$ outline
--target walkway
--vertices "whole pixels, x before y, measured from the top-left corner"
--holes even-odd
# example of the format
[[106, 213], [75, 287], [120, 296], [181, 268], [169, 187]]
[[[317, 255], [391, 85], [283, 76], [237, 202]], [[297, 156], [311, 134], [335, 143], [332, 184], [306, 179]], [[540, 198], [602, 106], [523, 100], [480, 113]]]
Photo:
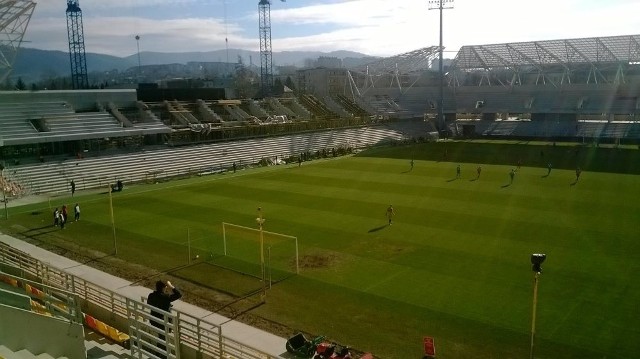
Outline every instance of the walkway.
[[[14, 248], [29, 254], [33, 257], [53, 267], [103, 287], [130, 299], [139, 300], [149, 294], [150, 289], [141, 286], [135, 285], [125, 280], [100, 271], [96, 269], [61, 256], [15, 238], [0, 233], [0, 241], [9, 245]], [[287, 357], [285, 346], [286, 340], [264, 331], [211, 312], [179, 300], [173, 303], [175, 309], [200, 318], [206, 317], [208, 321], [221, 326], [225, 336], [236, 341], [260, 350], [274, 357], [279, 358]]]

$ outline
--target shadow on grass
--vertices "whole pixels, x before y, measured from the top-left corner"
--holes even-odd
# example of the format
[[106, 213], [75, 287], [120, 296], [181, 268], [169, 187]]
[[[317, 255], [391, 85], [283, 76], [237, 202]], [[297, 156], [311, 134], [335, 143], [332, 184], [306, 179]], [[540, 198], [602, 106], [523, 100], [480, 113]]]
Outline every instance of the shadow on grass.
[[447, 182], [452, 182], [457, 180], [459, 178], [454, 178], [447, 180]]
[[[20, 233], [25, 236], [29, 237], [35, 234], [39, 235], [41, 234], [45, 234], [56, 231], [60, 228], [59, 227], [52, 224], [48, 225], [46, 225], [39, 227], [35, 228], [31, 228], [23, 232]], [[46, 230], [44, 229], [48, 230], [46, 231], [41, 232], [39, 231]], [[39, 232], [41, 233], [35, 233]]]
[[545, 174], [547, 175], [542, 175], [541, 178], [545, 178], [549, 177], [550, 174]]
[[571, 183], [570, 182], [570, 186], [574, 186], [579, 182], [577, 180]]
[[511, 186], [511, 183], [503, 185], [502, 184], [501, 188], [506, 188]]
[[370, 229], [368, 232], [369, 233], [373, 233], [381, 230], [387, 227], [388, 227], [388, 225], [384, 225], [382, 226]]
[[469, 182], [474, 182], [480, 179], [478, 178], [472, 178], [474, 179], [470, 179]]

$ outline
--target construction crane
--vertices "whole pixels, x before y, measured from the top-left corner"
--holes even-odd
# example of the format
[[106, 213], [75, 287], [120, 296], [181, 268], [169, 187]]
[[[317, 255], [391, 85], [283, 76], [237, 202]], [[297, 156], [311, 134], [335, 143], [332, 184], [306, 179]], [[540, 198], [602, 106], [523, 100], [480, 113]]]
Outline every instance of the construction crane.
[[[263, 98], [271, 96], [274, 82], [273, 75], [272, 50], [270, 12], [271, 0], [260, 0], [258, 5], [259, 9], [259, 24], [260, 46], [261, 72], [261, 90]], [[285, 0], [280, 1], [285, 2]]]
[[88, 80], [85, 49], [83, 29], [82, 14], [79, 4], [79, 0], [67, 0], [67, 6], [66, 13], [69, 49], [71, 71], [72, 89], [85, 89], [89, 87]]
[[0, 0], [0, 82], [4, 82], [12, 70], [17, 54], [19, 48], [23, 41], [23, 38], [36, 5], [36, 2], [25, 0]]

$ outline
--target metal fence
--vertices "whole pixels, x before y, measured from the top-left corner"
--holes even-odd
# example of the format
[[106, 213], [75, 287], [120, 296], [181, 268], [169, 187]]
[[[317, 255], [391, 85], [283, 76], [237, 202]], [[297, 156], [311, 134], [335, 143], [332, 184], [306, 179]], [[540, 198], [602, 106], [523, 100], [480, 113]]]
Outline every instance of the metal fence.
[[[170, 313], [164, 312], [164, 333], [149, 323], [154, 320], [150, 315], [150, 308], [148, 304], [131, 299], [88, 281], [55, 268], [34, 258], [27, 254], [3, 243], [0, 243], [0, 262], [13, 266], [24, 272], [41, 279], [44, 284], [53, 288], [58, 288], [74, 294], [79, 298], [109, 311], [114, 314], [126, 319], [129, 324], [129, 334], [131, 338], [131, 356], [136, 357], [158, 357], [156, 351], [148, 348], [162, 344], [166, 346], [166, 354], [168, 358], [180, 359], [180, 352], [179, 348], [183, 345], [191, 348], [201, 355], [224, 359], [232, 358], [245, 359], [273, 359], [277, 358], [258, 349], [224, 336], [221, 326], [196, 317], [184, 312], [174, 310]], [[159, 335], [163, 335], [166, 339], [158, 342]]]

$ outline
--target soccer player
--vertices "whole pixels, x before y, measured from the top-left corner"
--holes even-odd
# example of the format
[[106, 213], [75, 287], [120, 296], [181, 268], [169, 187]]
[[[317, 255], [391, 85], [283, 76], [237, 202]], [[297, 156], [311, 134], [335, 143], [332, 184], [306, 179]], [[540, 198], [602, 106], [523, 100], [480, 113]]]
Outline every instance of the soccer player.
[[551, 162], [549, 162], [547, 167], [548, 169], [547, 177], [548, 175], [549, 177], [550, 171], [551, 173], [552, 166]]
[[458, 164], [456, 170], [456, 178], [461, 178], [461, 168], [460, 164]]
[[394, 217], [395, 213], [394, 209], [391, 204], [389, 206], [386, 211], [386, 215], [388, 219], [388, 225], [391, 225], [392, 223], [392, 218]]
[[580, 167], [577, 167], [576, 170], [576, 182], [578, 181], [582, 171]]
[[509, 172], [510, 180], [510, 184], [512, 183], [515, 175], [515, 169], [511, 169], [510, 174]]
[[412, 158], [410, 162], [410, 168], [411, 166], [410, 170], [412, 171], [414, 167], [414, 161]]
[[477, 179], [481, 178], [480, 177], [481, 171], [482, 170], [481, 166], [478, 166], [477, 169]]

